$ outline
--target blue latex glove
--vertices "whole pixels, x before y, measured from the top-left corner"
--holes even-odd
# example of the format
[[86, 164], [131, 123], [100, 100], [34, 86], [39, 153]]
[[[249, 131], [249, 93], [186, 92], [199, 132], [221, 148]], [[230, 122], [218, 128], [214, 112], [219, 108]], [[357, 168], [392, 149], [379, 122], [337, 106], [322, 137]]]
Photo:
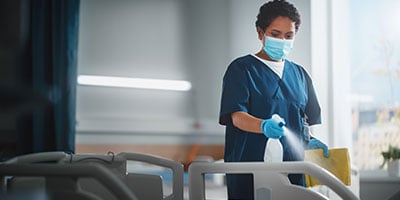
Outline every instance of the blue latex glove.
[[308, 149], [323, 149], [324, 157], [328, 158], [329, 157], [329, 153], [327, 145], [325, 144], [319, 140], [315, 138], [313, 138], [309, 141], [308, 145]]
[[280, 121], [275, 120], [277, 119], [271, 118], [269, 119], [263, 120], [261, 124], [261, 129], [264, 135], [269, 138], [279, 139], [280, 137], [284, 136], [284, 132], [283, 127], [284, 123], [283, 119]]

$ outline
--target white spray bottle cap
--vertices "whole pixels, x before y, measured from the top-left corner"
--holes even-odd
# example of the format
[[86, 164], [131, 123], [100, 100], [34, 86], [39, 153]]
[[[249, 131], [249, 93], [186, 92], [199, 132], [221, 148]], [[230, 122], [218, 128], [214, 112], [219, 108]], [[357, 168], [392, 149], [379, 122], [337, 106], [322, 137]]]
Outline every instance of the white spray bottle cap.
[[272, 118], [272, 120], [276, 122], [281, 127], [283, 127], [285, 124], [284, 120], [277, 114], [273, 114], [271, 118]]

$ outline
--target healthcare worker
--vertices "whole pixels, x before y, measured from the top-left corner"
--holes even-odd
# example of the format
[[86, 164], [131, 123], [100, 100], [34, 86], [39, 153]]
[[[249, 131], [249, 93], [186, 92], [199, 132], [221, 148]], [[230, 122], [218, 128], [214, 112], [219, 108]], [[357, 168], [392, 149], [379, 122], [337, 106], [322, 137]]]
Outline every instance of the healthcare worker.
[[[305, 124], [313, 125], [321, 123], [321, 117], [320, 108], [311, 78], [303, 67], [285, 58], [292, 49], [296, 34], [300, 25], [300, 16], [298, 10], [291, 4], [284, 0], [273, 0], [262, 5], [257, 16], [256, 27], [259, 39], [262, 43], [262, 49], [256, 53], [237, 58], [229, 65], [224, 75], [219, 123], [226, 126], [225, 145], [225, 153], [224, 158], [225, 162], [240, 162], [263, 161], [265, 146], [269, 138], [279, 139], [283, 147], [283, 161], [301, 161], [304, 157], [304, 149], [310, 149], [323, 148], [325, 157], [328, 157], [328, 149], [326, 145], [315, 137], [308, 135]], [[237, 175], [227, 175], [228, 199], [253, 199], [253, 183], [251, 175]], [[301, 150], [288, 140], [282, 128], [271, 118], [273, 114], [277, 114], [284, 119], [285, 125], [295, 136], [296, 142], [302, 145]], [[292, 174], [288, 177], [293, 184], [304, 185], [304, 176], [300, 174]]]

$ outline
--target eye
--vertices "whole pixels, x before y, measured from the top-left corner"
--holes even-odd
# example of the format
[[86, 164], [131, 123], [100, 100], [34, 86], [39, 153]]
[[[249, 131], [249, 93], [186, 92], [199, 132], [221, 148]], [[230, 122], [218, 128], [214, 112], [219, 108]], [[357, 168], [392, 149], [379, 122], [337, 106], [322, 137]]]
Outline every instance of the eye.
[[290, 40], [294, 38], [294, 34], [290, 33], [289, 33], [285, 35], [285, 39]]
[[277, 38], [279, 38], [280, 34], [281, 33], [274, 32], [272, 32], [270, 33], [272, 37]]

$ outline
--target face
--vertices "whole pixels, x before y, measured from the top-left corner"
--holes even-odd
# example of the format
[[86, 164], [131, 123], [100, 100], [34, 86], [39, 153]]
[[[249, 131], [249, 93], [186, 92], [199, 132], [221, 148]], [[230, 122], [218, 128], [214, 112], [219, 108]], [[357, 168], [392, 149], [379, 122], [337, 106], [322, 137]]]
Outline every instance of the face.
[[265, 33], [261, 28], [257, 27], [258, 36], [261, 41], [262, 39], [263, 45], [265, 41], [265, 36], [267, 36], [279, 39], [291, 40], [294, 39], [295, 35], [295, 22], [293, 22], [290, 18], [278, 16], [268, 27], [266, 27]]

